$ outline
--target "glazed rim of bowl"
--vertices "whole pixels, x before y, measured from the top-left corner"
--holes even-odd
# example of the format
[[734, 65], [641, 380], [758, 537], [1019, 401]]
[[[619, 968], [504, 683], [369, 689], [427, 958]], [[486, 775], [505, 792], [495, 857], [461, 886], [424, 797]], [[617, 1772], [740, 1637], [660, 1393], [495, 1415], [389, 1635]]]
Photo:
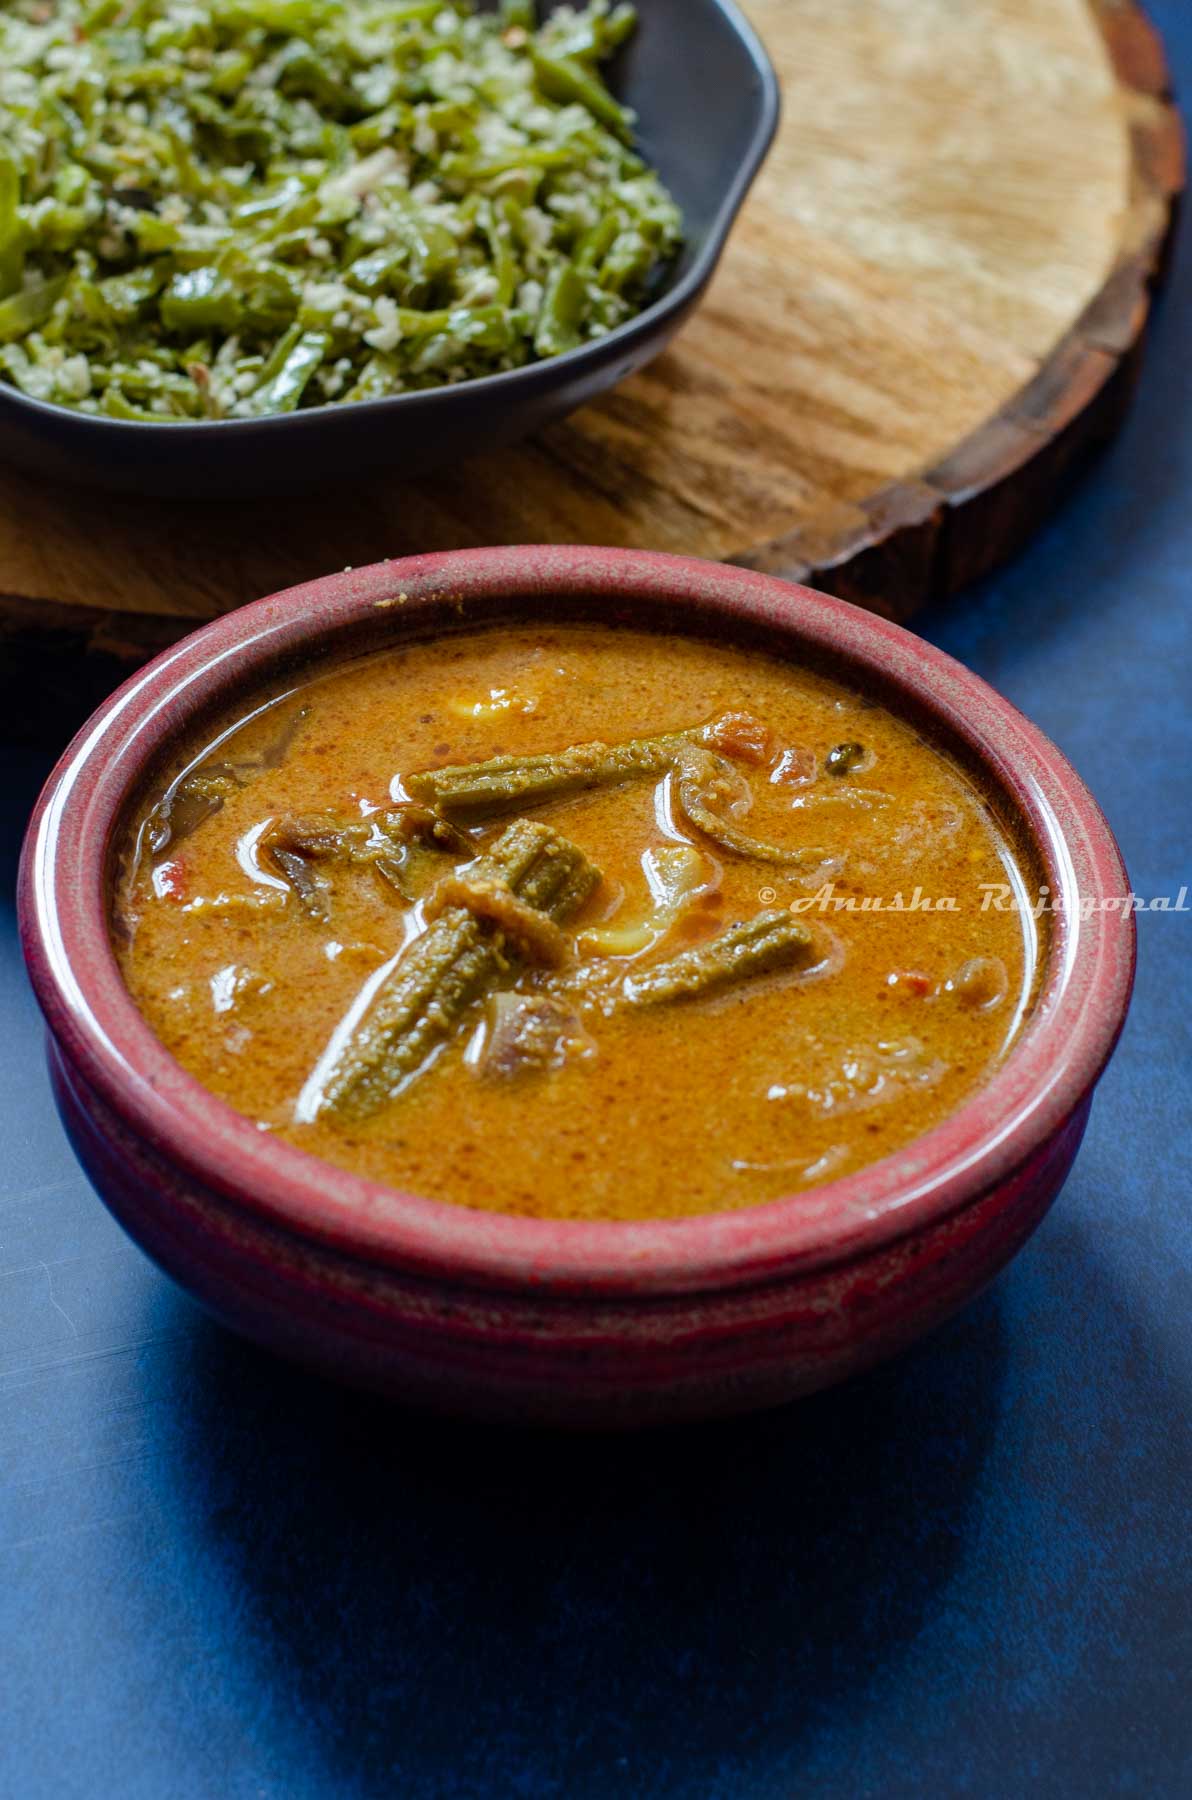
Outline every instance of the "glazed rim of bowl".
[[[132, 677], [78, 734], [47, 783], [26, 838], [20, 885], [22, 936], [38, 1001], [69, 1062], [134, 1133], [190, 1176], [247, 1212], [357, 1260], [468, 1286], [628, 1297], [740, 1287], [851, 1259], [920, 1229], [986, 1193], [1047, 1143], [1089, 1093], [1112, 1051], [1127, 1009], [1134, 970], [1133, 914], [1098, 904], [1128, 891], [1120, 855], [1100, 809], [1054, 745], [973, 673], [908, 632], [846, 602], [731, 566], [637, 551], [538, 545], [427, 555], [327, 577], [259, 601], [196, 632]], [[825, 1185], [737, 1211], [641, 1222], [545, 1220], [466, 1209], [375, 1184], [263, 1133], [183, 1070], [152, 1032], [126, 990], [109, 942], [107, 877], [112, 839], [146, 773], [191, 722], [288, 665], [332, 659], [384, 641], [396, 619], [403, 637], [533, 614], [553, 602], [570, 614], [631, 625], [661, 615], [692, 634], [759, 635], [842, 669], [843, 678], [932, 719], [986, 770], [1015, 809], [1054, 894], [1060, 896], [1033, 1010], [996, 1074], [938, 1127], [887, 1158]]]
[[175, 440], [216, 431], [265, 434], [331, 414], [358, 417], [428, 402], [436, 396], [482, 395], [511, 402], [519, 387], [549, 387], [600, 364], [651, 334], [659, 319], [683, 310], [696, 299], [714, 271], [735, 220], [775, 136], [781, 111], [781, 94], [777, 76], [762, 41], [734, 0], [713, 0], [746, 50], [758, 86], [757, 115], [749, 141], [708, 227], [703, 244], [684, 275], [669, 281], [650, 304], [603, 336], [555, 356], [457, 384], [388, 395], [347, 405], [329, 401], [294, 412], [239, 419], [129, 420], [85, 413], [61, 403], [42, 400], [6, 383], [0, 383], [0, 400], [36, 415], [72, 421], [79, 435], [137, 434]]

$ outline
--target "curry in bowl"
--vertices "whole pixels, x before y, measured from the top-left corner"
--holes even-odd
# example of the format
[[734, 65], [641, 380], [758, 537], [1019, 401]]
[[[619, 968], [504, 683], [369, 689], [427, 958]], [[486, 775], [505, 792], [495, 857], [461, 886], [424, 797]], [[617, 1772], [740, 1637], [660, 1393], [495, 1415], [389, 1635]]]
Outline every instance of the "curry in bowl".
[[192, 736], [137, 804], [124, 842], [113, 914], [113, 942], [131, 995], [166, 1047], [203, 1084], [270, 1134], [391, 1187], [468, 1207], [539, 1217], [632, 1220], [745, 1208], [857, 1171], [934, 1127], [1000, 1065], [1030, 1005], [1039, 957], [1030, 909], [997, 901], [1024, 885], [1016, 848], [970, 773], [892, 712], [808, 669], [725, 643], [578, 623], [547, 629], [502, 625], [395, 647], [267, 690]]

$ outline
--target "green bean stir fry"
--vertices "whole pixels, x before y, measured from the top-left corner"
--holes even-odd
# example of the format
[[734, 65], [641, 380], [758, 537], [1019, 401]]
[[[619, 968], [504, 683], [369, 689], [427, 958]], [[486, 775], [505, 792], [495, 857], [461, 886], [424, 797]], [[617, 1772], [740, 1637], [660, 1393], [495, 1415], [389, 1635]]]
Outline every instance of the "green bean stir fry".
[[647, 305], [681, 241], [681, 215], [665, 188], [632, 147], [633, 118], [606, 87], [600, 67], [635, 29], [633, 6], [602, 0], [537, 21], [532, 0], [507, 0], [494, 12], [462, 0], [0, 0], [0, 376], [30, 396], [107, 417], [161, 421], [255, 417], [457, 383], [556, 355], [607, 333]]

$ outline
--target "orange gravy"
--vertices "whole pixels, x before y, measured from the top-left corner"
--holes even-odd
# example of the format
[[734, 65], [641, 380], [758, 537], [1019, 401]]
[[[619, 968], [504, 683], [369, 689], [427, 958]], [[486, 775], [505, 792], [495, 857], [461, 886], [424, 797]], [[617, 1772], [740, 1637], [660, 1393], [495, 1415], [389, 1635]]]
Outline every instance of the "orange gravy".
[[[466, 1207], [555, 1218], [642, 1219], [747, 1207], [856, 1171], [936, 1126], [998, 1068], [1030, 1002], [1039, 954], [1028, 909], [999, 910], [986, 896], [1023, 883], [1012, 845], [970, 776], [900, 718], [819, 676], [750, 649], [580, 624], [554, 628], [502, 627], [415, 644], [316, 672], [304, 684], [268, 693], [184, 744], [131, 817], [113, 907], [113, 942], [132, 997], [164, 1045], [201, 1083], [244, 1115], [317, 1157], [395, 1187]], [[363, 1114], [322, 1104], [336, 1053], [368, 1020], [430, 923], [437, 886], [494, 843], [516, 817], [550, 824], [596, 866], [600, 880], [579, 910], [551, 930], [559, 952], [548, 968], [516, 937], [420, 1064]], [[750, 839], [809, 856], [793, 867], [724, 847], [682, 812], [675, 769], [510, 805], [488, 816], [454, 816], [441, 841], [425, 840], [396, 875], [368, 849], [369, 823], [397, 817], [422, 771], [704, 729], [729, 716], [709, 739], [727, 775], [708, 803]], [[765, 911], [797, 918], [810, 936], [802, 961], [644, 1008], [619, 1003], [634, 979]], [[277, 822], [299, 818], [344, 828], [354, 854], [307, 839], [285, 861]], [[533, 1056], [503, 1055], [503, 1035], [529, 1004], [539, 1025]]]

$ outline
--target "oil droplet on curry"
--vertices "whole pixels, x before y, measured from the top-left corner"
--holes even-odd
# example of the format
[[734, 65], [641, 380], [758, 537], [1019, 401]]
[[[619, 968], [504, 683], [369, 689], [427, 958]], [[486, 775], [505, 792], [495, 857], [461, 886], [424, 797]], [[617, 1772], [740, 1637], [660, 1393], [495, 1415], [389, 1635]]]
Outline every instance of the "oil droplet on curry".
[[753, 650], [577, 623], [553, 629], [497, 628], [399, 647], [273, 690], [185, 745], [132, 819], [116, 886], [112, 936], [129, 990], [159, 1038], [198, 1081], [262, 1127], [335, 1165], [437, 1200], [513, 1214], [610, 1220], [676, 1216], [750, 1206], [857, 1171], [939, 1124], [998, 1066], [1030, 1005], [1038, 958], [1029, 908], [993, 904], [1024, 880], [989, 800], [963, 770], [892, 713], [820, 677]]

